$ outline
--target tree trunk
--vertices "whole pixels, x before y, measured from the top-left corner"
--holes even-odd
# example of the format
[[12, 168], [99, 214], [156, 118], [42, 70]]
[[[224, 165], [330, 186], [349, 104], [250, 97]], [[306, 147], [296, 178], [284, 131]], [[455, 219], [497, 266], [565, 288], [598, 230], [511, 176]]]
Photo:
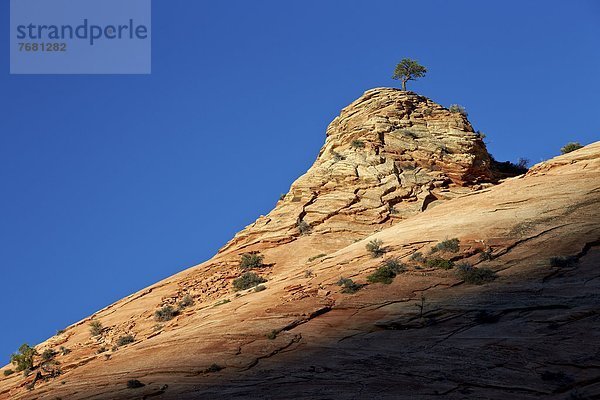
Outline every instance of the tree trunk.
[[406, 91], [406, 80], [402, 80], [402, 90], [405, 91]]

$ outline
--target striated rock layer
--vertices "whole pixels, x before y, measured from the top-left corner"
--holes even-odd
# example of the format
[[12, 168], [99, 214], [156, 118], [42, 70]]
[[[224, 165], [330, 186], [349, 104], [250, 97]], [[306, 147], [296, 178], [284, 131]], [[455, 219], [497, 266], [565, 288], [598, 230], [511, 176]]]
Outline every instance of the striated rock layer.
[[[51, 348], [60, 353], [45, 365], [38, 356], [31, 374], [0, 375], [0, 399], [285, 399], [428, 398], [551, 399], [600, 397], [600, 336], [595, 328], [600, 322], [600, 207], [600, 142], [537, 165], [525, 175], [492, 185], [478, 183], [494, 180], [485, 149], [464, 117], [450, 113], [421, 96], [390, 89], [374, 89], [344, 110], [329, 128], [327, 141], [311, 171], [299, 179], [274, 211], [243, 231], [214, 258], [110, 305], [37, 346], [38, 353]], [[241, 274], [238, 255], [248, 250], [261, 251], [266, 265], [253, 270], [268, 279], [265, 290], [232, 291], [231, 281]], [[469, 284], [456, 270], [435, 268], [424, 260], [437, 258], [491, 270], [498, 278], [482, 285]], [[388, 260], [402, 261], [405, 269], [389, 284], [369, 283], [367, 277]], [[169, 321], [157, 322], [153, 313], [164, 305], [176, 305], [191, 297], [194, 302]], [[364, 247], [372, 239], [382, 240], [386, 254], [374, 259]], [[355, 294], [344, 293], [337, 283], [342, 276], [362, 285]], [[459, 238], [459, 247], [431, 252], [438, 243], [448, 238]], [[102, 335], [90, 336], [89, 321], [101, 321]], [[412, 130], [416, 137], [394, 146], [395, 140], [404, 140], [398, 129]], [[313, 228], [300, 236], [295, 225], [301, 219]], [[358, 198], [350, 205], [338, 200], [353, 192]], [[144, 387], [127, 388], [129, 380], [139, 380]], [[420, 204], [424, 193], [438, 200]], [[384, 213], [390, 201], [398, 213]], [[134, 338], [132, 344], [119, 341], [128, 334]], [[378, 156], [377, 164], [366, 161]]]
[[480, 183], [494, 181], [490, 157], [479, 134], [475, 133], [467, 118], [459, 113], [454, 113], [424, 97], [414, 93], [387, 88], [371, 89], [343, 110], [328, 127], [326, 142], [310, 170], [293, 183], [290, 190], [267, 216], [260, 217], [256, 222], [239, 233], [223, 248], [222, 252], [241, 249], [250, 250], [253, 245], [271, 243], [277, 245], [292, 241], [307, 229], [320, 236], [315, 246], [323, 245], [323, 237], [336, 248], [347, 244], [422, 211], [437, 200], [446, 200], [480, 187]]

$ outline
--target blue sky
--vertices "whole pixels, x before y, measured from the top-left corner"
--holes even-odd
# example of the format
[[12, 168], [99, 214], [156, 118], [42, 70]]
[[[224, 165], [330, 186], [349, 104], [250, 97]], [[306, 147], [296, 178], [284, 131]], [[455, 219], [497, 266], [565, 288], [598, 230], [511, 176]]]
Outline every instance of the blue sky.
[[[38, 343], [62, 328], [135, 291], [211, 257], [237, 231], [271, 209], [282, 192], [311, 165], [324, 141], [325, 128], [341, 109], [371, 87], [398, 85], [390, 77], [396, 63], [405, 56], [417, 59], [429, 68], [429, 75], [408, 87], [446, 106], [456, 102], [466, 107], [473, 125], [487, 134], [490, 152], [501, 161], [525, 157], [535, 162], [555, 156], [564, 143], [575, 139], [586, 144], [599, 139], [600, 4], [596, 1], [332, 1], [153, 1], [153, 55], [152, 76], [9, 76], [8, 29], [0, 29], [0, 262], [4, 312], [0, 332], [0, 357], [8, 357], [22, 342]], [[0, 3], [1, 23], [8, 25], [8, 0]]]

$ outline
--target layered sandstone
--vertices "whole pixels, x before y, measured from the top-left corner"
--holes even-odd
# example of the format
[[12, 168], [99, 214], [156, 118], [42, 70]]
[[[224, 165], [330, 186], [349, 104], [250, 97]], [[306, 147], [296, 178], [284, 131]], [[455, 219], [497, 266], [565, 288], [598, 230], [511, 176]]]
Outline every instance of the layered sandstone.
[[332, 242], [347, 244], [425, 210], [435, 200], [446, 200], [481, 187], [494, 180], [490, 157], [479, 134], [475, 133], [467, 118], [459, 113], [454, 113], [425, 97], [409, 92], [388, 88], [377, 88], [368, 91], [342, 111], [327, 128], [326, 141], [311, 169], [293, 183], [289, 191], [269, 214], [261, 217], [254, 223], [236, 235], [221, 252], [241, 249], [250, 250], [253, 245], [271, 243], [277, 245], [295, 240], [302, 233], [300, 227], [319, 236], [319, 243], [330, 238]]
[[[37, 346], [38, 352], [63, 346], [71, 351], [55, 357], [62, 375], [54, 377], [38, 367], [30, 377], [0, 375], [0, 399], [137, 399], [260, 398], [329, 399], [380, 398], [385, 399], [436, 398], [592, 398], [600, 396], [599, 337], [594, 327], [600, 322], [597, 293], [600, 289], [600, 142], [534, 166], [527, 174], [494, 185], [488, 153], [466, 119], [416, 94], [389, 89], [374, 89], [348, 107], [329, 125], [327, 141], [313, 167], [295, 183], [276, 209], [240, 233], [214, 258], [110, 305]], [[432, 268], [412, 257], [418, 251], [428, 258], [433, 245], [447, 238], [459, 238], [459, 251], [435, 253], [440, 257], [496, 271], [497, 279], [482, 286], [466, 284], [454, 271]], [[239, 254], [249, 250], [262, 252], [266, 265], [256, 271], [267, 278], [266, 290], [233, 292], [230, 281], [242, 273], [238, 267]], [[368, 283], [355, 294], [342, 293], [337, 281], [343, 276], [365, 285], [367, 276], [392, 257], [407, 265], [390, 285]], [[163, 305], [175, 305], [188, 295], [196, 301], [172, 320], [157, 325], [153, 312]], [[364, 246], [374, 238], [383, 241], [386, 255], [373, 259]], [[91, 320], [102, 321], [103, 335], [91, 338], [88, 325]], [[132, 390], [126, 387], [128, 380], [139, 379], [146, 386]], [[571, 257], [568, 265], [553, 265], [551, 257]], [[115, 346], [123, 335], [134, 335], [134, 343]], [[299, 234], [297, 221], [309, 223], [312, 230]], [[29, 391], [38, 370], [42, 375]]]

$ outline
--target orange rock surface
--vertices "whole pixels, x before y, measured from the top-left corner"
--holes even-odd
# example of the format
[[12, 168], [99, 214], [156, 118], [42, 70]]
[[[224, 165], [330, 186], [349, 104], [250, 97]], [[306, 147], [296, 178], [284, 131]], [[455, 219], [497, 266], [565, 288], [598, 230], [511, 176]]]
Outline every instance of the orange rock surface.
[[[37, 350], [68, 348], [71, 352], [54, 357], [58, 364], [41, 367], [37, 356], [32, 375], [0, 375], [0, 399], [166, 399], [241, 398], [288, 399], [517, 398], [594, 398], [600, 396], [600, 338], [596, 328], [600, 322], [600, 142], [534, 166], [526, 175], [498, 181], [485, 146], [466, 118], [413, 93], [381, 88], [370, 90], [344, 110], [328, 127], [326, 142], [312, 168], [295, 182], [273, 211], [236, 235], [215, 257], [119, 301], [36, 346]], [[232, 290], [232, 281], [243, 273], [238, 266], [241, 253], [260, 252], [265, 264], [253, 271], [267, 278], [264, 290]], [[390, 259], [405, 265], [390, 284], [368, 282], [367, 277]], [[175, 308], [186, 296], [194, 301], [171, 320], [157, 323], [154, 312], [167, 304]], [[462, 269], [470, 273], [487, 271], [492, 278], [479, 286], [458, 272]], [[344, 293], [337, 283], [342, 276], [362, 285], [356, 293]], [[365, 248], [374, 239], [381, 240], [384, 255], [374, 258]], [[454, 268], [441, 270], [425, 260], [452, 260]], [[459, 238], [459, 248], [434, 249], [441, 241]], [[89, 322], [101, 321], [102, 335], [90, 336]], [[118, 345], [119, 337], [133, 335], [133, 343]], [[144, 387], [127, 388], [129, 380], [139, 380]], [[50, 369], [60, 369], [61, 375], [50, 377]]]

